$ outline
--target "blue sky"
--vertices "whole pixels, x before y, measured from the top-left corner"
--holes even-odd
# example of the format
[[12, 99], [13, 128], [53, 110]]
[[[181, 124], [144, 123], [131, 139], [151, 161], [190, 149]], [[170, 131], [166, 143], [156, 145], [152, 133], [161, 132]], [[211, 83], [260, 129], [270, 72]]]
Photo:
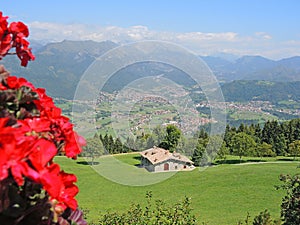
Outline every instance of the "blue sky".
[[175, 42], [201, 54], [211, 54], [215, 52], [224, 52], [238, 54], [257, 54], [276, 59], [300, 54], [300, 1], [296, 0], [251, 0], [246, 1], [230, 0], [146, 0], [107, 1], [89, 0], [82, 1], [58, 0], [46, 0], [42, 1], [32, 0], [23, 1], [19, 0], [12, 1], [2, 0], [0, 9], [6, 15], [10, 16], [10, 20], [21, 20], [30, 26], [32, 39], [43, 39], [59, 41], [63, 39], [92, 39], [99, 41], [110, 39], [117, 42], [132, 41], [147, 39], [158, 39]]

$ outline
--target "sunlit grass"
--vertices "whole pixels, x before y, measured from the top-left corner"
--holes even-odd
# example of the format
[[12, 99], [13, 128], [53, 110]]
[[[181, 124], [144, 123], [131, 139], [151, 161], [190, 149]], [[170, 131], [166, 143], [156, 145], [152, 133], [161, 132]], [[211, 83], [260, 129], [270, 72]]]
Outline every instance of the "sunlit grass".
[[[100, 215], [110, 211], [125, 211], [133, 203], [144, 203], [145, 195], [147, 191], [152, 191], [155, 198], [162, 199], [170, 203], [175, 203], [187, 196], [192, 198], [192, 204], [194, 214], [198, 217], [199, 223], [206, 222], [211, 225], [215, 225], [237, 224], [238, 220], [244, 221], [248, 211], [251, 217], [268, 208], [274, 218], [279, 218], [280, 214], [280, 205], [284, 192], [276, 190], [274, 186], [280, 184], [279, 175], [288, 173], [293, 174], [298, 172], [296, 168], [299, 162], [292, 161], [288, 162], [273, 162], [268, 159], [271, 163], [242, 165], [234, 164], [227, 164], [210, 167], [200, 171], [198, 168], [190, 172], [179, 172], [162, 181], [152, 185], [144, 186], [132, 186], [119, 184], [112, 181], [108, 178], [104, 178], [101, 174], [101, 166], [106, 162], [101, 159], [94, 169], [84, 163], [83, 159], [78, 159], [79, 164], [74, 161], [65, 158], [59, 157], [56, 160], [62, 164], [66, 172], [71, 172], [76, 173], [80, 190], [77, 198], [79, 202], [80, 208], [89, 209], [88, 220], [96, 222]], [[139, 162], [136, 154], [129, 155], [120, 155], [115, 157], [131, 165], [132, 169], [137, 175], [150, 173], [143, 169], [133, 166]], [[161, 172], [150, 176], [161, 176]], [[107, 166], [102, 168], [107, 170]]]

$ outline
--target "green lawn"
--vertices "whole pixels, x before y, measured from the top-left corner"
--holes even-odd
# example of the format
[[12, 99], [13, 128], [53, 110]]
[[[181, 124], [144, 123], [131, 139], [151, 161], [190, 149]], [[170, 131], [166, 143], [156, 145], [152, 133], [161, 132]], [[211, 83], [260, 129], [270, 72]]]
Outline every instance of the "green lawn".
[[[252, 217], [265, 209], [269, 209], [273, 218], [279, 218], [280, 207], [281, 199], [284, 193], [275, 189], [274, 186], [280, 184], [278, 178], [281, 173], [285, 174], [287, 173], [294, 174], [298, 172], [296, 167], [300, 162], [286, 162], [282, 161], [278, 162], [271, 162], [263, 164], [225, 164], [207, 168], [201, 171], [197, 168], [191, 172], [163, 173], [152, 174], [142, 169], [132, 166], [139, 162], [135, 154], [115, 156], [119, 159], [132, 165], [119, 164], [110, 157], [104, 157], [99, 160], [99, 164], [93, 168], [85, 164], [82, 158], [75, 161], [61, 157], [59, 157], [55, 160], [60, 163], [65, 171], [76, 173], [78, 179], [77, 183], [80, 189], [77, 199], [81, 208], [89, 209], [88, 220], [96, 222], [100, 214], [104, 214], [108, 211], [123, 211], [128, 209], [131, 203], [145, 203], [145, 195], [147, 191], [152, 191], [154, 198], [160, 198], [171, 204], [177, 202], [187, 196], [192, 198], [192, 206], [200, 224], [205, 221], [210, 225], [224, 225], [228, 224], [232, 225], [237, 224], [238, 220], [244, 221], [248, 211]], [[126, 183], [133, 183], [140, 180], [140, 182], [153, 181], [154, 184], [145, 186], [134, 186], [119, 184], [121, 182]], [[109, 169], [108, 165], [112, 165], [113, 169]], [[111, 179], [115, 179], [118, 183], [111, 181]]]
[[262, 121], [273, 120], [279, 119], [277, 117], [273, 115], [260, 112], [241, 111], [238, 111], [231, 114], [230, 117], [236, 120], [258, 120]]

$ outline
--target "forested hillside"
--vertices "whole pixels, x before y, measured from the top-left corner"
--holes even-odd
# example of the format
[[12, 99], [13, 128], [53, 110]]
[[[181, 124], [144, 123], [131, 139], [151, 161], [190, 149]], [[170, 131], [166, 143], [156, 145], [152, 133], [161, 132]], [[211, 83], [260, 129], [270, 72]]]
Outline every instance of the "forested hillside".
[[300, 81], [292, 82], [283, 82], [263, 81], [259, 81], [255, 80], [251, 81], [242, 80], [238, 80], [228, 83], [224, 84], [221, 88], [226, 101], [234, 101], [243, 102], [257, 100], [265, 101], [269, 101], [276, 104], [281, 101], [289, 101], [287, 100], [300, 101]]

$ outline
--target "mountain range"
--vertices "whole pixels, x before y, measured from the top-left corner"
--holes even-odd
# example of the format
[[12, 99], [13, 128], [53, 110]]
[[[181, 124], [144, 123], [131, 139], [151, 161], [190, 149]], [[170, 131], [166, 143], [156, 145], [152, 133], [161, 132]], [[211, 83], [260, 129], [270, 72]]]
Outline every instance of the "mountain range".
[[36, 57], [35, 61], [29, 63], [26, 68], [20, 66], [17, 57], [6, 57], [2, 62], [6, 68], [13, 75], [25, 77], [37, 87], [46, 88], [48, 95], [55, 97], [60, 97], [68, 99], [72, 99], [78, 83], [82, 75], [95, 59], [109, 50], [117, 46], [115, 43], [107, 41], [108, 42], [80, 41], [64, 41], [57, 43], [50, 43], [43, 46], [38, 46], [35, 41], [33, 45], [39, 47], [34, 53]]
[[[21, 76], [26, 78], [36, 86], [45, 88], [50, 96], [55, 97], [60, 97], [68, 99], [72, 99], [78, 83], [82, 75], [95, 59], [109, 50], [119, 46], [111, 41], [100, 42], [88, 41], [72, 41], [66, 40], [64, 41], [55, 43], [41, 44], [35, 41], [31, 42], [34, 49], [36, 60], [29, 63], [28, 67], [23, 68], [19, 65], [19, 61], [14, 57], [7, 57], [0, 62], [14, 75]], [[300, 56], [296, 56], [275, 61], [261, 56], [244, 56], [237, 58], [228, 58], [220, 56], [199, 56], [210, 68], [220, 82], [228, 84], [230, 82], [237, 80], [260, 80], [276, 82], [285, 82], [300, 81]], [[156, 76], [160, 75], [173, 80], [178, 83], [188, 86], [192, 86], [194, 84], [188, 75], [174, 67], [157, 63], [144, 62], [136, 64], [124, 69], [124, 71], [118, 71], [106, 85], [105, 87], [107, 91], [114, 91], [118, 89], [137, 78], [147, 76]], [[231, 90], [235, 89], [230, 85]], [[122, 80], [118, 79], [122, 76]]]
[[201, 57], [207, 64], [211, 69], [219, 80], [227, 82], [235, 80], [257, 80], [280, 81], [300, 81], [300, 56], [296, 56], [279, 60], [277, 61], [265, 58], [261, 56], [243, 56], [233, 61], [230, 61], [219, 57], [209, 56], [204, 56], [206, 57]]

